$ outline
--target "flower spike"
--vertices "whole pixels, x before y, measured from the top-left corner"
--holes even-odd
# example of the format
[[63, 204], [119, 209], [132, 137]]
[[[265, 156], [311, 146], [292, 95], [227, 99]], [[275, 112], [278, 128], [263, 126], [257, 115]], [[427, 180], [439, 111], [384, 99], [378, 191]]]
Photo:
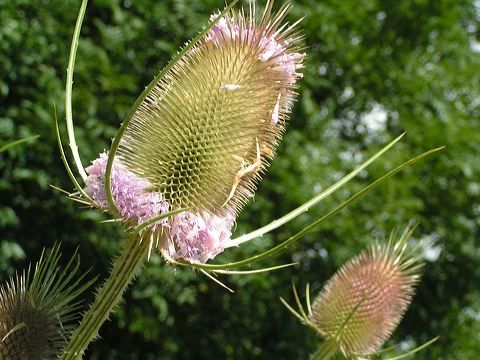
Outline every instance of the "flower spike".
[[314, 301], [309, 319], [331, 348], [341, 351], [346, 357], [353, 356], [368, 355], [376, 351], [386, 340], [397, 326], [411, 301], [415, 287], [419, 280], [419, 269], [422, 265], [419, 254], [410, 252], [407, 247], [407, 242], [413, 230], [413, 226], [408, 226], [398, 240], [393, 232], [388, 244], [376, 244], [347, 262], [329, 281]]
[[253, 13], [246, 17], [241, 13], [230, 12], [219, 19], [216, 13], [210, 19], [218, 21], [201, 41], [184, 56], [151, 90], [131, 119], [120, 144], [117, 157], [130, 171], [150, 182], [152, 189], [161, 192], [172, 208], [187, 207], [196, 213], [205, 212], [222, 216], [238, 213], [245, 202], [252, 196], [261, 171], [265, 170], [283, 131], [294, 94], [295, 82], [301, 75], [297, 72], [305, 55], [297, 53], [297, 39], [281, 33], [275, 38], [278, 22], [267, 18], [257, 25]]
[[265, 170], [285, 127], [295, 94], [296, 82], [301, 76], [300, 70], [305, 55], [298, 52], [299, 37], [294, 32], [294, 28], [281, 25], [288, 9], [286, 5], [275, 15], [267, 15], [258, 22], [252, 9], [248, 15], [241, 12], [214, 13], [210, 22], [216, 22], [204, 36], [149, 89], [120, 133], [115, 157], [112, 161], [111, 174], [109, 179], [109, 157], [104, 153], [87, 168], [86, 191], [103, 210], [111, 210], [109, 194], [119, 214], [126, 222], [135, 226], [165, 212], [186, 208], [190, 210], [149, 227], [154, 233], [158, 228], [164, 239], [159, 244], [174, 258], [204, 262], [220, 253], [227, 245], [236, 216], [248, 199], [252, 197], [261, 172]]
[[[300, 300], [295, 286], [292, 282], [292, 288], [297, 310], [280, 297], [282, 304], [303, 324], [311, 328], [324, 340], [310, 359], [315, 360], [328, 360], [340, 352], [346, 358], [373, 358], [398, 346], [378, 350], [395, 328], [409, 304], [419, 277], [419, 270], [423, 265], [422, 258], [424, 243], [420, 242], [416, 247], [408, 247], [407, 243], [415, 227], [413, 221], [397, 240], [397, 233], [393, 231], [387, 243], [374, 245], [349, 261], [333, 276], [314, 301], [313, 306], [310, 301], [310, 293], [309, 284], [306, 285], [305, 295], [306, 301], [306, 312]], [[403, 359], [426, 348], [439, 338], [436, 337], [403, 354], [386, 359], [391, 360]]]

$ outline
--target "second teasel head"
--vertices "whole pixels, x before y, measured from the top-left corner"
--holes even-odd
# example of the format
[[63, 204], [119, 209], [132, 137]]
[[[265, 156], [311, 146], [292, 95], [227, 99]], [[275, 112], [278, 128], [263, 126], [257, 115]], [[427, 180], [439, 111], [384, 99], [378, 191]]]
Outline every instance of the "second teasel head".
[[411, 229], [407, 228], [400, 238], [396, 240], [393, 233], [388, 243], [384, 244], [376, 243], [344, 264], [328, 282], [314, 301], [309, 320], [326, 341], [334, 342], [340, 351], [347, 356], [371, 354], [378, 350], [389, 337], [400, 321], [411, 302], [415, 287], [420, 278], [419, 271], [422, 264], [419, 260], [420, 255], [407, 247], [407, 240], [411, 234]]

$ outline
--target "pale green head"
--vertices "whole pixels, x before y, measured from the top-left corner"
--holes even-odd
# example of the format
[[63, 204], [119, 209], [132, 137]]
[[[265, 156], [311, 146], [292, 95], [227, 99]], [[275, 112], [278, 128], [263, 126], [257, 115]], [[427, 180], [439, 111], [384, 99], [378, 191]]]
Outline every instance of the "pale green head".
[[375, 244], [346, 263], [340, 269], [328, 282], [317, 297], [313, 304], [310, 320], [314, 326], [326, 340], [335, 342], [339, 350], [346, 356], [361, 355], [367, 355], [373, 353], [386, 341], [398, 324], [412, 299], [414, 288], [419, 279], [418, 269], [423, 265], [419, 259], [420, 254], [407, 248], [406, 242], [411, 233], [412, 228], [408, 228], [398, 240], [393, 233], [388, 244]]
[[117, 153], [120, 160], [128, 169], [151, 184], [151, 191], [160, 192], [173, 209], [188, 208], [196, 212], [207, 212], [219, 215], [236, 214], [253, 194], [261, 173], [266, 169], [284, 130], [293, 99], [296, 80], [301, 76], [297, 71], [301, 66], [304, 55], [298, 53], [298, 37], [295, 33], [295, 26], [289, 27], [282, 23], [289, 6], [285, 6], [275, 15], [271, 14], [271, 1], [260, 20], [255, 18], [255, 10], [251, 9], [248, 15], [232, 12], [225, 16], [178, 62], [165, 74], [151, 90], [135, 112], [124, 134]]

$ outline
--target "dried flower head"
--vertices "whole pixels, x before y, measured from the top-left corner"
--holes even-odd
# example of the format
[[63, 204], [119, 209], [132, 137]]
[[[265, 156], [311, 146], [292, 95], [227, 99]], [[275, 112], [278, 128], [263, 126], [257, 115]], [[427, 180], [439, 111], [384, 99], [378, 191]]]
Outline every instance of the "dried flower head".
[[[154, 226], [162, 225], [155, 236], [158, 243], [160, 233], [167, 238], [160, 244], [172, 258], [182, 257], [190, 260], [205, 261], [224, 249], [223, 243], [229, 239], [234, 219], [245, 203], [253, 194], [261, 172], [265, 170], [285, 127], [295, 94], [296, 81], [302, 76], [299, 72], [304, 56], [299, 51], [296, 25], [282, 24], [289, 7], [284, 5], [276, 15], [271, 15], [272, 2], [270, 0], [259, 22], [255, 17], [255, 9], [251, 8], [249, 14], [230, 12], [218, 19], [219, 14], [212, 15], [211, 20], [218, 20], [211, 30], [159, 79], [139, 104], [123, 134], [112, 171], [112, 194], [123, 219], [130, 223], [140, 223], [166, 211], [187, 208], [189, 213], [177, 215], [174, 220], [166, 220]], [[88, 175], [86, 192], [96, 201], [99, 207], [108, 210], [104, 185], [106, 155], [102, 154], [86, 171]]]
[[0, 287], [0, 358], [16, 360], [31, 359], [51, 359], [59, 357], [66, 343], [66, 339], [72, 330], [71, 323], [76, 317], [76, 313], [79, 309], [76, 299], [93, 282], [89, 281], [83, 285], [79, 285], [85, 276], [80, 277], [77, 281], [71, 281], [78, 268], [78, 262], [74, 264], [74, 256], [63, 270], [58, 267], [59, 257], [59, 248], [57, 245], [45, 258], [43, 254], [36, 266], [32, 277], [29, 269]]
[[421, 264], [416, 256], [411, 253], [407, 253], [406, 241], [410, 235], [411, 230], [407, 229], [403, 234], [398, 242], [393, 242], [394, 234], [387, 245], [375, 244], [365, 251], [348, 261], [328, 282], [316, 299], [313, 305], [310, 320], [326, 340], [334, 341], [339, 350], [346, 356], [361, 355], [367, 355], [377, 350], [386, 340], [397, 326], [411, 301], [414, 292], [414, 288], [419, 279], [418, 271]]

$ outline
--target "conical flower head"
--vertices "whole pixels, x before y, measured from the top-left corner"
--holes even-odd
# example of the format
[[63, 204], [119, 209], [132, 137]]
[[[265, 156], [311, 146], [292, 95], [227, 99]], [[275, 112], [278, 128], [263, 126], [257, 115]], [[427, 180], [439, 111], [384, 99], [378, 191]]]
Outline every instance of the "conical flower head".
[[173, 209], [187, 207], [196, 212], [207, 212], [219, 215], [238, 212], [241, 206], [253, 193], [260, 172], [266, 168], [284, 129], [294, 94], [295, 81], [301, 76], [297, 71], [301, 66], [303, 55], [297, 52], [294, 28], [287, 28], [281, 24], [287, 9], [283, 8], [277, 16], [270, 16], [268, 10], [260, 21], [256, 20], [253, 11], [247, 16], [232, 12], [220, 19], [207, 35], [194, 46], [151, 90], [136, 111], [122, 139], [118, 153], [119, 160], [132, 172], [150, 183], [150, 191], [160, 192]]
[[415, 257], [406, 255], [405, 232], [401, 240], [395, 244], [391, 242], [387, 245], [377, 244], [348, 261], [329, 281], [318, 296], [313, 304], [310, 319], [318, 331], [327, 339], [335, 340], [339, 349], [347, 356], [351, 356], [355, 354], [366, 355], [371, 354], [385, 342], [400, 321], [410, 302], [414, 292], [414, 287], [419, 278], [417, 271], [420, 266]]
[[47, 359], [50, 350], [48, 346], [50, 339], [60, 340], [58, 322], [48, 310], [36, 307], [33, 301], [29, 299], [26, 291], [20, 290], [18, 295], [13, 292], [17, 292], [8, 285], [2, 291], [0, 309], [0, 358], [5, 359]]
[[75, 266], [71, 260], [62, 272], [58, 267], [59, 249], [57, 245], [47, 257], [42, 257], [35, 269], [32, 277], [29, 269], [14, 278], [0, 288], [0, 358], [13, 360], [36, 359], [50, 359], [57, 358], [61, 353], [66, 343], [66, 338], [71, 330], [71, 322], [76, 316], [76, 311], [80, 310], [74, 299], [92, 283], [88, 282], [83, 286], [78, 285], [83, 276], [74, 282], [70, 281], [78, 268], [78, 262]]
[[[289, 7], [284, 5], [276, 15], [271, 14], [272, 2], [268, 2], [265, 12], [259, 20], [255, 18], [255, 9], [251, 9], [249, 14], [229, 12], [219, 19], [219, 14], [212, 15], [211, 20], [217, 22], [205, 36], [198, 42], [155, 83], [141, 100], [123, 132], [112, 170], [111, 185], [112, 195], [121, 216], [131, 225], [139, 224], [157, 215], [188, 207], [186, 212], [154, 224], [148, 230], [148, 236], [172, 257], [205, 262], [221, 252], [229, 239], [236, 216], [246, 201], [253, 195], [260, 173], [266, 169], [284, 130], [295, 94], [296, 81], [302, 76], [299, 72], [305, 54], [299, 53], [296, 25], [282, 24]], [[86, 191], [102, 209], [109, 209], [104, 180], [107, 156], [103, 154], [87, 168]]]

